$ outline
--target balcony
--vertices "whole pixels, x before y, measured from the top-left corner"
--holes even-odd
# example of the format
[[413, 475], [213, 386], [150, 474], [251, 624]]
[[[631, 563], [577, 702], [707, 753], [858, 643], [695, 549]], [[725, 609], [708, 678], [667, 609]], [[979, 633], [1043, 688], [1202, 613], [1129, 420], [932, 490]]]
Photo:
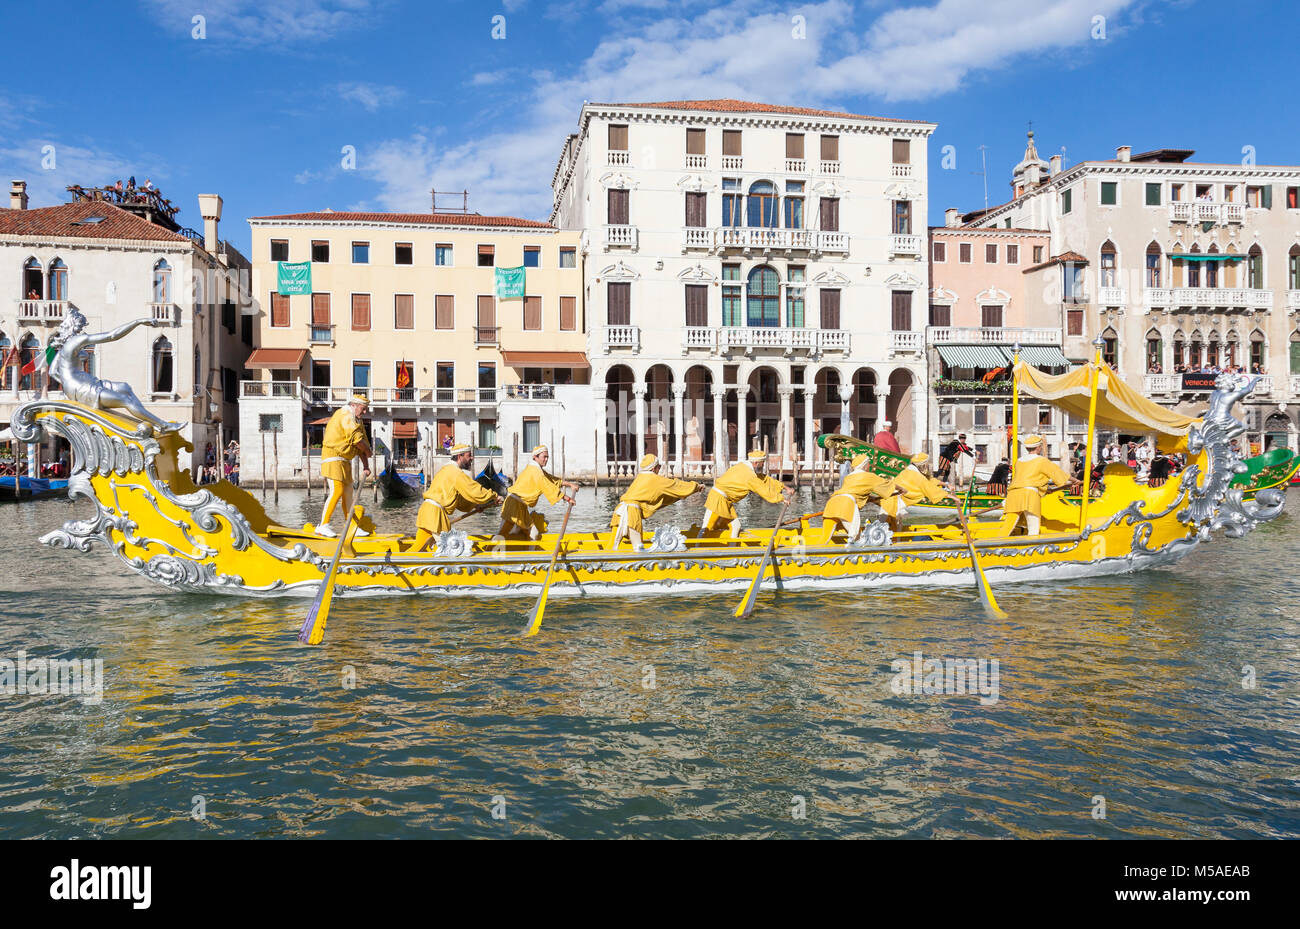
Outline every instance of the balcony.
[[1165, 307], [1233, 307], [1270, 309], [1273, 304], [1273, 290], [1242, 288], [1191, 287], [1175, 288], [1146, 288], [1143, 293], [1147, 305]]
[[707, 169], [707, 154], [695, 154], [687, 153], [685, 156], [685, 166], [689, 169]]
[[179, 307], [171, 303], [150, 303], [151, 316], [154, 320], [168, 322], [174, 325], [179, 325]]
[[1287, 305], [1288, 311], [1295, 311], [1300, 310], [1300, 290], [1288, 290], [1287, 295]]
[[711, 249], [713, 244], [715, 232], [713, 229], [704, 227], [685, 227], [683, 231], [683, 250], [694, 249]]
[[638, 326], [605, 326], [604, 345], [606, 353], [615, 348], [639, 351], [640, 345], [640, 331]]
[[913, 166], [909, 164], [891, 164], [891, 178], [909, 179], [913, 177]]
[[1177, 394], [1181, 389], [1181, 374], [1145, 374], [1144, 379], [1144, 392], [1149, 395]]
[[788, 355], [796, 351], [819, 353], [825, 351], [848, 351], [849, 335], [846, 330], [791, 327], [767, 327], [735, 326], [716, 329], [717, 351], [725, 354], [738, 350], [750, 355], [757, 350], [779, 350]]
[[626, 166], [630, 165], [630, 161], [629, 152], [625, 150], [610, 150], [608, 153], [608, 165], [613, 166]]
[[[846, 233], [801, 229], [789, 229], [765, 227], [728, 226], [707, 230], [712, 236], [712, 245], [689, 245], [689, 247], [711, 247], [718, 250], [735, 249], [768, 251], [777, 250], [799, 250], [811, 252], [834, 252], [843, 253], [848, 251], [849, 241]], [[702, 242], [704, 237], [695, 235], [691, 242]], [[688, 234], [696, 233], [696, 230], [688, 230]]]
[[1289, 378], [1289, 392], [1292, 397], [1300, 397], [1300, 375], [1292, 374]]
[[637, 248], [638, 230], [635, 225], [619, 224], [617, 225], [605, 225], [604, 230], [604, 244], [607, 249], [615, 247]]
[[891, 353], [918, 353], [922, 350], [923, 333], [912, 331], [895, 331], [890, 332], [890, 347]]
[[299, 380], [285, 381], [241, 380], [240, 385], [240, 399], [250, 398], [255, 399], [274, 399], [297, 398], [304, 396], [304, 386]]
[[890, 238], [889, 253], [891, 257], [898, 256], [915, 256], [919, 257], [922, 253], [922, 237], [918, 235], [902, 234], [892, 234]]
[[1102, 286], [1098, 288], [1097, 297], [1097, 302], [1100, 307], [1119, 307], [1127, 305], [1126, 293], [1123, 288], [1111, 286]]
[[840, 161], [826, 161], [824, 160], [820, 162], [820, 170], [822, 174], [833, 175], [837, 175], [841, 173], [840, 165]]
[[64, 318], [68, 305], [68, 301], [52, 300], [19, 300], [18, 305], [17, 317], [19, 322], [36, 322], [40, 321], [59, 322]]
[[332, 345], [334, 340], [333, 337], [334, 326], [330, 324], [321, 325], [313, 324], [309, 327], [309, 344], [327, 344]]
[[1179, 223], [1188, 222], [1204, 222], [1243, 223], [1245, 218], [1245, 204], [1199, 200], [1194, 201], [1174, 201], [1169, 204], [1169, 222]]
[[739, 155], [729, 155], [723, 154], [721, 160], [722, 170], [743, 170], [743, 156]]
[[515, 384], [501, 387], [501, 399], [529, 400], [552, 400], [556, 397], [554, 385], [548, 384]]
[[1024, 345], [1062, 345], [1062, 330], [1058, 328], [1014, 328], [992, 327], [929, 327], [926, 331], [927, 343], [931, 345], [944, 344], [984, 344], [1013, 345], [1017, 343]]
[[1274, 377], [1270, 375], [1258, 375], [1259, 379], [1253, 391], [1253, 395], [1259, 397], [1272, 397], [1274, 390]]
[[475, 326], [475, 345], [493, 345], [498, 344], [499, 327], [493, 327]]
[[796, 159], [792, 158], [785, 158], [785, 172], [788, 174], [801, 174], [806, 173], [806, 160], [801, 158]]
[[[339, 407], [349, 402], [352, 396], [359, 394], [367, 397], [373, 408], [414, 410], [446, 408], [479, 407], [496, 404], [504, 392], [514, 390], [525, 396], [527, 387], [534, 386], [543, 391], [554, 391], [550, 385], [513, 385], [507, 388], [488, 387], [472, 388], [390, 388], [317, 386], [301, 388], [305, 399], [313, 406]], [[267, 382], [243, 382], [248, 385]]]
[[683, 346], [684, 350], [697, 349], [705, 349], [712, 352], [717, 350], [717, 330], [712, 327], [686, 327], [683, 331]]

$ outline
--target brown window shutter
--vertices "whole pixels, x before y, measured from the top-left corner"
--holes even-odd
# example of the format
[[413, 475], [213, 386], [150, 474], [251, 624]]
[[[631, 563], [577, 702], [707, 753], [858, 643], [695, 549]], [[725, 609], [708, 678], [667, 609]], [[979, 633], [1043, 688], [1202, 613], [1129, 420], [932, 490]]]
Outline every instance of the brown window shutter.
[[414, 296], [407, 294], [399, 294], [395, 296], [394, 315], [394, 328], [399, 329], [414, 329]]
[[685, 325], [691, 327], [706, 327], [708, 323], [708, 285], [685, 285]]
[[286, 295], [281, 295], [274, 292], [271, 296], [271, 326], [276, 327], [288, 327], [290, 323], [290, 298]]
[[804, 135], [801, 133], [786, 133], [786, 158], [791, 159], [804, 159]]
[[892, 329], [896, 331], [911, 331], [911, 307], [912, 293], [908, 291], [893, 291], [892, 296]]
[[838, 145], [839, 137], [836, 135], [822, 135], [820, 141], [820, 157], [822, 161], [835, 162], [839, 161], [839, 150]]
[[972, 247], [970, 243], [959, 243], [959, 263], [967, 263], [971, 262]]
[[730, 156], [739, 156], [742, 154], [741, 145], [741, 130], [723, 130], [723, 154]]
[[480, 295], [477, 299], [477, 325], [481, 328], [493, 328], [496, 326], [495, 317], [495, 304], [494, 297], [490, 295]]
[[688, 128], [686, 131], [686, 154], [703, 155], [706, 153], [706, 138], [704, 129], [696, 129]]
[[560, 297], [560, 329], [563, 331], [576, 331], [576, 297]]
[[325, 327], [330, 325], [330, 293], [312, 293], [312, 315], [311, 322], [313, 326]]
[[629, 223], [629, 191], [624, 189], [609, 189], [608, 194], [608, 225], [625, 225]]
[[630, 325], [630, 283], [624, 282], [609, 282], [608, 287], [607, 309], [608, 317], [608, 325]]
[[981, 325], [985, 328], [1001, 328], [1003, 319], [1003, 306], [983, 306], [981, 309]]
[[454, 329], [454, 295], [437, 295], [435, 299], [436, 313], [435, 325], [437, 329]]
[[836, 289], [820, 290], [820, 323], [822, 329], [840, 329], [840, 290]]
[[939, 327], [951, 327], [951, 305], [941, 305], [931, 304], [929, 314], [929, 325]]
[[991, 243], [986, 245], [986, 263], [993, 264], [997, 264], [998, 250], [998, 245]]
[[687, 192], [685, 196], [685, 225], [689, 227], [702, 227], [706, 226], [707, 194], [703, 192]]
[[820, 212], [820, 226], [822, 231], [839, 232], [839, 198], [823, 198], [819, 200]]
[[542, 330], [542, 298], [538, 296], [525, 296], [523, 310], [523, 330]]
[[484, 245], [480, 244], [478, 247], [478, 254], [481, 255], [494, 256], [494, 245]]
[[371, 329], [370, 314], [370, 294], [352, 294], [352, 329], [364, 331]]
[[936, 262], [944, 262], [946, 258], [946, 252], [945, 243], [941, 242], [933, 242], [933, 255], [932, 260]]
[[1018, 245], [1010, 244], [1006, 246], [1006, 264], [1018, 264]]
[[609, 150], [627, 151], [628, 147], [628, 126], [624, 125], [609, 125]]
[[910, 141], [906, 139], [894, 139], [892, 143], [892, 159], [894, 164], [910, 164]]

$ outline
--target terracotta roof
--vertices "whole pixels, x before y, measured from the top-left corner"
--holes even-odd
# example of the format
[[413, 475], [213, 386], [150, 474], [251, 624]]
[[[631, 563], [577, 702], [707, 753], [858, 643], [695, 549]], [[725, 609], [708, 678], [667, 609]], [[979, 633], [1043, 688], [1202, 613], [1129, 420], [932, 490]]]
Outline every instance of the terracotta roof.
[[638, 108], [731, 113], [765, 113], [859, 119], [875, 119], [897, 122], [927, 124], [925, 120], [899, 119], [801, 107], [777, 105], [723, 98], [718, 99], [638, 103], [593, 103], [587, 105], [626, 108]]
[[[190, 239], [159, 226], [114, 205], [102, 202], [75, 201], [55, 206], [23, 210], [15, 209], [0, 209], [0, 235], [27, 236], [39, 236], [167, 242], [193, 244]], [[94, 217], [103, 217], [100, 222], [86, 222]]]
[[931, 233], [980, 234], [997, 232], [1008, 233], [1028, 234], [1046, 236], [1050, 235], [1049, 230], [1020, 227], [991, 226], [985, 227], [973, 227], [964, 225], [955, 227], [939, 226], [930, 227]]
[[490, 227], [556, 229], [551, 223], [506, 216], [486, 216], [478, 214], [354, 212], [325, 210], [312, 212], [250, 217], [250, 220], [277, 221], [345, 222], [350, 223], [387, 223]]
[[1066, 251], [1066, 252], [1053, 256], [1046, 261], [1025, 269], [1025, 273], [1058, 264], [1067, 263], [1074, 263], [1087, 265], [1089, 262], [1085, 257], [1074, 251]]

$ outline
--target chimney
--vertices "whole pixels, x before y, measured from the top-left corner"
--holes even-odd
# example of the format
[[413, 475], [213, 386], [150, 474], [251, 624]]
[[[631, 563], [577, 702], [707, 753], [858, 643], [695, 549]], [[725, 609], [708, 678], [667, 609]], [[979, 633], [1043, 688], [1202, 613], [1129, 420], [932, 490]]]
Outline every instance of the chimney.
[[204, 249], [216, 258], [219, 249], [218, 226], [222, 211], [222, 198], [216, 194], [198, 194], [200, 213], [204, 221]]
[[959, 209], [955, 208], [949, 208], [945, 210], [945, 227], [952, 228], [961, 226], [961, 214]]
[[1126, 145], [1117, 147], [1117, 160], [1123, 163], [1127, 163], [1130, 161], [1131, 151], [1131, 146]]
[[1052, 156], [1050, 159], [1050, 175], [1054, 176], [1060, 172], [1062, 167], [1062, 156], [1058, 154]]
[[10, 208], [17, 210], [26, 210], [28, 206], [28, 196], [26, 190], [26, 181], [22, 180], [13, 180], [11, 183], [11, 193]]

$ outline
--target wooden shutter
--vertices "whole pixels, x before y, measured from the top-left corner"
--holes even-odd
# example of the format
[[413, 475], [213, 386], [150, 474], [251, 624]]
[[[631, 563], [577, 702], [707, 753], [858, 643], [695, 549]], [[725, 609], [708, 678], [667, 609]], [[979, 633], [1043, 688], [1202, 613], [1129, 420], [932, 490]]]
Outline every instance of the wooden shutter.
[[311, 320], [312, 326], [325, 327], [330, 326], [330, 293], [313, 293], [311, 297], [312, 315]]
[[352, 294], [351, 301], [352, 329], [364, 331], [371, 329], [370, 316], [370, 294]]
[[820, 157], [822, 161], [835, 162], [839, 161], [839, 152], [838, 145], [839, 137], [836, 135], [822, 135], [820, 141]]
[[706, 327], [708, 323], [708, 285], [685, 285], [685, 325], [689, 327]]
[[791, 159], [804, 159], [804, 135], [801, 133], [786, 133], [786, 158]]
[[908, 291], [892, 291], [892, 330], [897, 331], [911, 331], [911, 307], [912, 293]]
[[819, 202], [820, 212], [820, 227], [822, 231], [839, 231], [839, 199], [822, 197]]
[[705, 129], [689, 128], [686, 131], [686, 154], [703, 155], [706, 153], [706, 142]]
[[985, 259], [986, 263], [993, 264], [997, 264], [998, 248], [996, 244], [986, 244], [986, 255]]
[[983, 306], [981, 309], [981, 325], [985, 328], [1001, 328], [1003, 324], [1003, 307], [999, 305], [997, 306]]
[[608, 128], [608, 146], [610, 150], [625, 151], [628, 149], [628, 125], [610, 125]]
[[608, 225], [625, 225], [629, 223], [629, 191], [624, 189], [609, 189], [608, 194]]
[[271, 296], [271, 326], [276, 327], [288, 327], [290, 323], [290, 300], [288, 296], [274, 293]]
[[495, 249], [494, 245], [484, 245], [480, 244], [478, 247], [478, 266], [483, 267], [489, 267], [494, 266], [494, 261]]
[[569, 296], [560, 298], [560, 329], [563, 331], [576, 331], [576, 297]]
[[1006, 264], [1018, 264], [1018, 245], [1007, 244], [1006, 249]]
[[394, 313], [394, 329], [414, 329], [414, 296], [407, 294], [399, 294], [395, 296]]
[[959, 243], [959, 263], [968, 263], [972, 261], [971, 256], [972, 252], [970, 243]]
[[910, 164], [910, 141], [905, 139], [894, 139], [892, 143], [892, 160], [894, 164]]
[[706, 226], [707, 194], [703, 192], [686, 192], [685, 197], [685, 226], [690, 227], [702, 227]]
[[495, 328], [496, 324], [495, 319], [495, 306], [494, 297], [490, 295], [480, 295], [477, 299], [477, 326], [481, 328]]
[[607, 305], [608, 325], [619, 326], [630, 325], [630, 282], [609, 282], [607, 293]]
[[723, 130], [723, 155], [732, 156], [739, 156], [742, 154], [741, 145], [741, 130]]
[[523, 310], [523, 330], [542, 330], [542, 298], [538, 296], [525, 296]]
[[822, 289], [820, 293], [820, 325], [822, 329], [840, 329], [840, 289]]
[[943, 304], [931, 304], [929, 312], [929, 325], [939, 327], [951, 327], [951, 305]]
[[454, 295], [436, 295], [435, 300], [435, 328], [440, 329], [454, 329]]

